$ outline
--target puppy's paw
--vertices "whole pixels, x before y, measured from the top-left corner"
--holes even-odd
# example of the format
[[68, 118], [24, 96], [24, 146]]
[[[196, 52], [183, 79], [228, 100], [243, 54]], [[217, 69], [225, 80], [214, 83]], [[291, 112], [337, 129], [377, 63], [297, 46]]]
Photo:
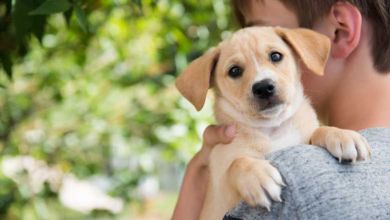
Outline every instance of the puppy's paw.
[[230, 180], [232, 181], [233, 185], [243, 200], [252, 206], [260, 205], [270, 211], [271, 203], [272, 199], [274, 201], [281, 202], [281, 187], [285, 185], [279, 172], [276, 168], [271, 165], [268, 161], [264, 160], [256, 159], [248, 157], [244, 157], [235, 160], [229, 169]]
[[371, 156], [371, 148], [365, 138], [357, 132], [351, 130], [341, 129], [334, 127], [328, 127], [324, 126], [317, 129], [313, 134], [311, 138], [311, 144], [323, 147], [327, 149], [334, 157], [338, 158], [339, 162], [343, 160], [355, 162], [357, 161], [369, 159]]

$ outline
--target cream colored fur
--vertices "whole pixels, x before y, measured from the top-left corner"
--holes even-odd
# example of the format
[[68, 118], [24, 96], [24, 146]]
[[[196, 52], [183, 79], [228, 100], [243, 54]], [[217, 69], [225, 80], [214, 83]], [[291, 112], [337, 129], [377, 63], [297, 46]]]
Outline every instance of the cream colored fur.
[[[208, 184], [208, 190], [200, 219], [222, 219], [224, 214], [242, 199], [252, 206], [259, 205], [269, 209], [272, 201], [281, 201], [280, 194], [284, 183], [280, 174], [265, 158], [266, 154], [289, 146], [312, 143], [326, 148], [334, 156], [340, 159], [367, 159], [370, 155], [370, 149], [366, 141], [357, 132], [330, 127], [320, 127], [315, 113], [303, 93], [300, 77], [302, 71], [322, 75], [330, 48], [330, 42], [326, 37], [305, 29], [290, 29], [266, 27], [253, 27], [243, 29], [237, 32], [230, 38], [222, 42], [216, 47], [190, 64], [178, 78], [176, 84], [180, 92], [199, 110], [203, 107], [207, 92], [210, 87], [214, 89], [216, 100], [214, 110], [216, 119], [219, 124], [235, 124], [238, 132], [232, 143], [224, 145], [220, 144], [214, 147], [211, 153], [209, 166], [210, 172], [210, 180]], [[276, 83], [275, 88], [281, 104], [265, 110], [253, 96], [251, 88], [253, 84], [264, 79], [271, 79]], [[244, 68], [243, 76], [232, 79], [227, 73], [233, 64]], [[283, 53], [283, 60], [277, 63], [270, 61], [269, 54], [274, 51]]]

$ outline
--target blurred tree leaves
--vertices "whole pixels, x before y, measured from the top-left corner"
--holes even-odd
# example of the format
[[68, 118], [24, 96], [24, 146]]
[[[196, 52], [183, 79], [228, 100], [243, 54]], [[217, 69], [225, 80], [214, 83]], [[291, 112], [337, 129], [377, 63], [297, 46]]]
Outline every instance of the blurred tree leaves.
[[0, 60], [2, 65], [5, 72], [9, 78], [12, 78], [12, 66], [13, 64], [11, 58], [9, 54], [1, 53], [0, 54]]
[[[8, 0], [0, 2], [0, 59], [3, 67], [0, 72], [0, 102], [0, 160], [6, 156], [29, 155], [83, 179], [94, 178], [103, 179], [109, 183], [106, 189], [112, 195], [119, 196], [129, 203], [144, 200], [138, 190], [143, 180], [149, 177], [157, 178], [162, 189], [177, 189], [184, 166], [199, 147], [199, 137], [206, 125], [212, 121], [210, 106], [198, 114], [189, 103], [180, 97], [174, 86], [174, 79], [187, 64], [230, 33], [230, 11], [226, 1], [163, 0]], [[0, 169], [0, 185], [5, 187], [0, 192], [0, 218], [22, 219], [30, 213], [37, 219], [44, 219], [37, 207], [47, 207], [53, 219], [61, 219], [63, 213], [70, 212], [59, 205], [55, 192], [49, 198], [45, 192], [30, 197], [27, 202], [17, 192], [24, 192], [28, 185], [10, 184], [9, 179], [3, 183]], [[81, 219], [91, 216], [71, 213]], [[6, 75], [13, 76], [10, 81]], [[16, 190], [14, 194], [5, 193]]]
[[15, 0], [13, 4], [11, 0], [8, 0], [0, 2], [0, 8], [4, 8], [3, 13], [0, 13], [0, 59], [3, 69], [10, 78], [12, 77], [12, 68], [13, 60], [26, 54], [28, 50], [29, 43], [31, 36], [35, 36], [41, 43], [44, 34], [48, 16], [58, 13], [63, 13], [67, 20], [69, 22], [74, 8], [76, 15], [80, 25], [84, 31], [87, 31], [88, 22], [84, 11], [80, 5], [88, 3], [86, 1], [80, 2], [79, 1], [71, 2], [67, 0]]
[[29, 15], [48, 15], [56, 13], [68, 11], [71, 7], [72, 6], [70, 2], [67, 0], [46, 0], [37, 8], [29, 12]]

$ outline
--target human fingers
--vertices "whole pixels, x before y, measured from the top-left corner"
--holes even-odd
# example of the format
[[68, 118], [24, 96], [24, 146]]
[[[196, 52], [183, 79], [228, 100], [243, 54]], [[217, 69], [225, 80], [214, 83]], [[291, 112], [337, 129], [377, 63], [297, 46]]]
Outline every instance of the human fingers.
[[211, 148], [218, 144], [227, 144], [231, 142], [234, 138], [236, 134], [236, 127], [233, 125], [209, 125], [205, 130], [203, 134], [203, 147], [206, 147]]

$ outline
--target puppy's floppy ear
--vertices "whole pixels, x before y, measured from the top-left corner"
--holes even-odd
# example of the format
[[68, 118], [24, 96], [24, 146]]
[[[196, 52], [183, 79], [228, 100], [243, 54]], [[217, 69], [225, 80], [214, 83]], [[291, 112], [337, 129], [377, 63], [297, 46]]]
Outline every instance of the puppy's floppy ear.
[[290, 29], [278, 27], [274, 31], [286, 42], [287, 42], [294, 51], [299, 57], [304, 65], [307, 69], [315, 74], [319, 75], [323, 75], [326, 63], [330, 52], [331, 46], [330, 40], [325, 36], [316, 32], [306, 29], [300, 28], [294, 29]]
[[211, 49], [206, 53], [192, 62], [190, 64], [181, 74], [176, 81], [176, 86], [183, 96], [193, 104], [198, 111], [200, 111], [204, 105], [208, 89], [211, 87], [211, 81], [212, 75], [219, 57], [220, 51], [219, 47]]

